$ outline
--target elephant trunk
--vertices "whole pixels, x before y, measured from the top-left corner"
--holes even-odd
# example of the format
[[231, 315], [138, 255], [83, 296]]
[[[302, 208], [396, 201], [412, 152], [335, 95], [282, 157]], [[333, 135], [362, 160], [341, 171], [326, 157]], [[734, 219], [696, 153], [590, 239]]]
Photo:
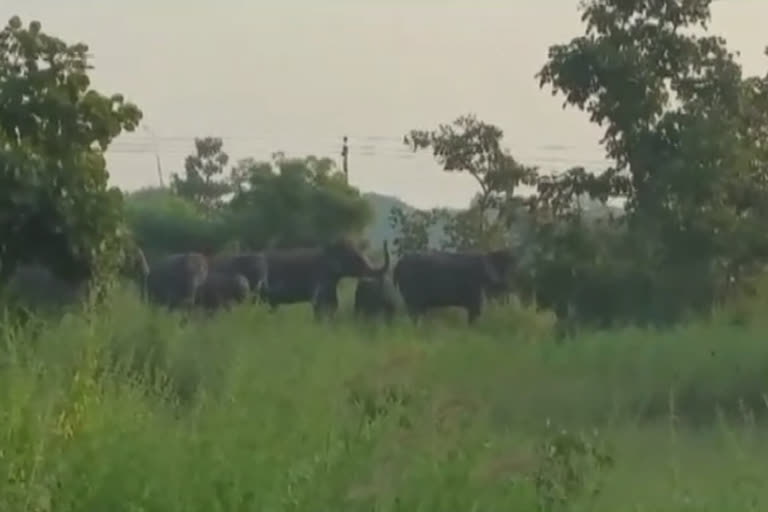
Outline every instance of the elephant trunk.
[[148, 298], [148, 278], [146, 275], [140, 277], [138, 281], [139, 295], [141, 302], [147, 302]]
[[388, 249], [388, 244], [386, 239], [383, 242], [384, 262], [380, 268], [376, 269], [372, 269], [371, 274], [374, 277], [382, 277], [388, 272], [390, 264], [390, 255]]

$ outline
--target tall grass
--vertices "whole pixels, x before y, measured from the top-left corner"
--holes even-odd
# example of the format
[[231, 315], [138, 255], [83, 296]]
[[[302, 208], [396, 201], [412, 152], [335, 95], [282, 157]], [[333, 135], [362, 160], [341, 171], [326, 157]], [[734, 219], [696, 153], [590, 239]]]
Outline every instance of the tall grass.
[[[24, 327], [4, 326], [0, 360], [0, 510], [230, 511], [417, 510], [604, 510], [767, 510], [768, 491], [762, 483], [768, 471], [768, 437], [764, 430], [768, 329], [758, 321], [735, 326], [723, 318], [661, 334], [635, 330], [587, 335], [557, 344], [551, 333], [551, 319], [527, 311], [491, 308], [475, 328], [466, 328], [463, 315], [439, 315], [416, 326], [401, 320], [391, 327], [354, 323], [345, 309], [336, 320], [316, 324], [306, 306], [289, 307], [272, 314], [253, 306], [189, 319], [144, 307], [127, 295], [119, 295], [97, 311]], [[579, 454], [592, 444], [615, 461], [611, 467]]]

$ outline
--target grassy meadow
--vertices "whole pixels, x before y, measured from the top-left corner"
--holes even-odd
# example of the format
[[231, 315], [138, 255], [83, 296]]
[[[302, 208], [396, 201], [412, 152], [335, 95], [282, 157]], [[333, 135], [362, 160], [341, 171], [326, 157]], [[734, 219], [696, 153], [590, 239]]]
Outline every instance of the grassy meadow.
[[757, 315], [736, 323], [731, 314], [662, 334], [637, 330], [582, 335], [560, 344], [554, 341], [551, 317], [511, 306], [490, 308], [474, 330], [465, 326], [463, 314], [438, 314], [416, 327], [401, 319], [395, 326], [357, 324], [351, 320], [348, 292], [337, 320], [316, 324], [307, 306], [286, 307], [275, 314], [247, 305], [214, 316], [189, 319], [145, 307], [123, 292], [90, 314], [69, 314], [57, 321], [31, 321], [22, 328], [3, 323], [0, 363], [0, 510], [31, 511], [431, 511], [572, 510], [595, 511], [740, 511], [768, 509], [768, 433], [763, 426], [768, 388], [768, 325]]

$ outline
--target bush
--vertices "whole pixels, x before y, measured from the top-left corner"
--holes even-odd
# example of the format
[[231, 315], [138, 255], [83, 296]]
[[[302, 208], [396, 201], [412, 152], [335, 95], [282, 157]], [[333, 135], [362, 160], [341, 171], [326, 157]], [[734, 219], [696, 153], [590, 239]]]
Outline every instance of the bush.
[[177, 252], [194, 251], [218, 251], [227, 245], [234, 237], [223, 214], [205, 215], [195, 204], [164, 189], [145, 189], [126, 196], [126, 218], [136, 237], [137, 241], [146, 253], [147, 258], [151, 260], [159, 255]]

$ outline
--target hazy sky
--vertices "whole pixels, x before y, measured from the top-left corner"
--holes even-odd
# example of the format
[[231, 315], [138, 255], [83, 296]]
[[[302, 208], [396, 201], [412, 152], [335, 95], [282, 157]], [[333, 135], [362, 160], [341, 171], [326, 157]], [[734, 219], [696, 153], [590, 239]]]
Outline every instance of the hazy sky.
[[[44, 29], [70, 42], [86, 41], [94, 55], [94, 86], [106, 93], [121, 92], [143, 109], [145, 124], [155, 133], [165, 175], [182, 168], [184, 156], [193, 150], [193, 136], [221, 136], [232, 160], [248, 156], [266, 158], [277, 149], [295, 157], [311, 153], [339, 157], [342, 135], [350, 136], [350, 181], [363, 190], [396, 195], [417, 206], [463, 206], [476, 189], [469, 179], [441, 173], [428, 154], [412, 156], [402, 144], [402, 137], [410, 128], [431, 128], [470, 112], [505, 129], [505, 143], [519, 160], [553, 170], [579, 164], [588, 167], [600, 164], [599, 132], [578, 110], [561, 110], [562, 99], [540, 89], [533, 75], [544, 64], [548, 45], [566, 41], [582, 32], [576, 0], [356, 0], [220, 0], [216, 2], [188, 1], [2, 0], [1, 15], [41, 20]], [[762, 53], [768, 41], [764, 28], [768, 15], [768, 0], [720, 0], [714, 4], [712, 30], [726, 37], [731, 48], [739, 51], [746, 74], [763, 74], [768, 64]], [[142, 130], [119, 137], [108, 155], [112, 182], [127, 190], [158, 183], [152, 137]]]

